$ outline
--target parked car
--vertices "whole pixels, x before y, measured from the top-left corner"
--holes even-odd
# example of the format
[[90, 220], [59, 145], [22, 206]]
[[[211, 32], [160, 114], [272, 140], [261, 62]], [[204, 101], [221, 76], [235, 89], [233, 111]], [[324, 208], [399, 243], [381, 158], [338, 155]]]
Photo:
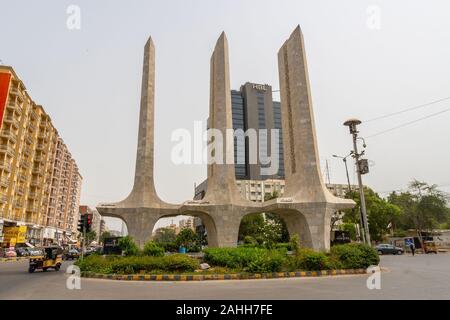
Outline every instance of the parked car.
[[40, 256], [44, 254], [42, 249], [38, 248], [27, 248], [28, 253], [29, 251], [29, 256]]
[[387, 254], [400, 255], [404, 253], [404, 249], [390, 244], [380, 244], [376, 246], [376, 249], [379, 255]]
[[30, 255], [27, 249], [28, 248], [22, 247], [17, 247], [19, 248], [15, 248], [17, 249], [15, 250], [18, 257], [28, 257]]
[[67, 260], [71, 259], [70, 260], [78, 259], [80, 255], [80, 253], [77, 249], [73, 248], [71, 249], [69, 249], [65, 254], [65, 259]]
[[9, 258], [13, 258], [17, 257], [17, 252], [16, 254], [15, 250], [13, 250], [7, 249], [5, 253], [5, 257]]

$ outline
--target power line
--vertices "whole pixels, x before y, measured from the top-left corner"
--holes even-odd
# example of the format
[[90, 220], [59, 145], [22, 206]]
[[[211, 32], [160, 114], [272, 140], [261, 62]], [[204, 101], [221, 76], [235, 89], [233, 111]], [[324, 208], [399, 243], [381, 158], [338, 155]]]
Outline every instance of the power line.
[[364, 123], [370, 122], [386, 118], [404, 113], [418, 109], [433, 105], [434, 104], [450, 99], [450, 97], [447, 97], [443, 98], [436, 100], [423, 104], [404, 109], [399, 111], [380, 116], [367, 120], [364, 121]]
[[450, 111], [450, 108], [448, 108], [437, 112], [418, 119], [407, 122], [389, 129], [364, 137], [367, 138], [371, 138], [388, 132], [407, 126], [420, 121], [425, 120], [427, 119], [444, 113]]

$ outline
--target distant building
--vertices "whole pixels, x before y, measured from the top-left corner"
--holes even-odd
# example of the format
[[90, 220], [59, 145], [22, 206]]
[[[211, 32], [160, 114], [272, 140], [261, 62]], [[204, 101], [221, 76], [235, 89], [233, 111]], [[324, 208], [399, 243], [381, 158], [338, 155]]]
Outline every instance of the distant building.
[[189, 228], [195, 231], [194, 224], [194, 219], [193, 217], [189, 217], [185, 219], [179, 221], [179, 230], [181, 230], [185, 228]]
[[[266, 198], [269, 198], [273, 195], [283, 196], [285, 188], [285, 179], [267, 179], [265, 180], [237, 180], [236, 182], [238, 189], [243, 197], [248, 200], [259, 202], [264, 202]], [[347, 192], [349, 191], [348, 184], [326, 184], [327, 188], [334, 196], [344, 198]], [[207, 179], [200, 184], [201, 185], [196, 186], [194, 200], [201, 200], [206, 193], [207, 185]], [[352, 190], [357, 190], [359, 186], [351, 185]]]
[[124, 236], [121, 231], [115, 230], [109, 230], [108, 232], [110, 233], [111, 237], [120, 237]]
[[107, 229], [105, 220], [101, 219], [100, 221], [100, 225], [99, 236], [101, 236], [104, 232], [108, 231]]
[[[234, 149], [236, 178], [240, 180], [262, 180], [270, 178], [279, 179], [284, 179], [284, 160], [282, 134], [280, 102], [273, 101], [272, 96], [272, 86], [265, 84], [257, 84], [248, 82], [241, 86], [239, 90], [231, 90], [233, 130], [241, 129], [245, 132], [249, 129], [255, 129], [259, 135], [260, 130], [267, 130], [268, 134], [266, 138], [261, 140], [262, 143], [260, 151], [267, 155], [271, 155], [271, 129], [277, 129], [279, 133], [279, 150], [278, 154], [279, 160], [279, 168], [277, 173], [271, 176], [263, 175], [260, 168], [266, 167], [258, 160], [258, 164], [249, 164], [249, 150], [248, 139], [246, 139], [244, 148], [240, 148], [237, 144], [237, 140], [235, 138]], [[242, 160], [246, 163], [238, 163], [238, 160]], [[239, 153], [244, 157], [238, 158]]]

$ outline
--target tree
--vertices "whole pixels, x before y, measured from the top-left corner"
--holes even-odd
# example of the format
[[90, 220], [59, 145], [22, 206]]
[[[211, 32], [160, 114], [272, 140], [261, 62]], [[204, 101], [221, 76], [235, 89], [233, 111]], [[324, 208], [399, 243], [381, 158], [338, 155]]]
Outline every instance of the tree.
[[164, 256], [165, 252], [164, 248], [163, 248], [153, 241], [148, 241], [150, 242], [145, 243], [143, 251], [144, 255], [151, 256], [157, 256], [159, 257]]
[[190, 228], [183, 228], [176, 237], [175, 241], [178, 247], [185, 247], [188, 251], [193, 252], [200, 251], [200, 240], [197, 234]]
[[[96, 240], [97, 239], [97, 235], [95, 231], [93, 229], [85, 234], [85, 241], [86, 245], [89, 245], [91, 242]], [[79, 233], [78, 236], [79, 239], [82, 240], [83, 234], [84, 233]]]
[[[388, 233], [390, 228], [401, 213], [401, 209], [397, 206], [389, 202], [382, 198], [370, 188], [365, 187], [364, 190], [370, 235], [372, 240], [381, 241], [386, 234]], [[349, 193], [349, 197], [353, 199], [357, 204], [355, 208], [347, 211], [343, 219], [344, 222], [359, 223], [360, 219], [360, 201], [359, 192], [353, 191]]]
[[154, 237], [154, 241], [158, 243], [166, 243], [175, 242], [176, 236], [175, 230], [171, 228], [160, 228], [156, 230]]
[[128, 236], [127, 236], [119, 239], [118, 244], [119, 248], [122, 250], [122, 254], [124, 254], [126, 256], [130, 256], [137, 255], [139, 251], [139, 249], [135, 243], [132, 237]]
[[357, 240], [356, 233], [355, 223], [348, 222], [340, 225], [339, 228], [341, 231], [345, 231], [349, 233], [349, 236], [351, 240]]
[[[272, 213], [266, 213], [266, 218], [275, 222], [281, 226], [281, 237], [280, 242], [289, 242], [290, 240], [289, 232], [286, 223], [278, 214]], [[270, 200], [278, 198], [280, 196], [278, 192], [276, 191], [275, 191], [268, 195], [266, 193], [264, 201], [270, 201]]]
[[240, 224], [238, 237], [239, 241], [243, 241], [246, 236], [249, 236], [255, 239], [259, 236], [259, 230], [264, 226], [265, 222], [262, 214], [251, 214], [243, 217]]
[[393, 192], [388, 197], [390, 202], [400, 207], [402, 214], [396, 222], [399, 227], [405, 230], [414, 229], [421, 243], [423, 242], [421, 232], [427, 230], [432, 231], [442, 223], [446, 222], [449, 216], [449, 210], [447, 206], [448, 196], [443, 192], [437, 189], [437, 185], [430, 185], [424, 182], [414, 179], [409, 185], [407, 191], [399, 193]]
[[99, 241], [102, 243], [104, 243], [105, 239], [110, 237], [112, 236], [110, 232], [106, 231], [104, 231], [100, 236]]

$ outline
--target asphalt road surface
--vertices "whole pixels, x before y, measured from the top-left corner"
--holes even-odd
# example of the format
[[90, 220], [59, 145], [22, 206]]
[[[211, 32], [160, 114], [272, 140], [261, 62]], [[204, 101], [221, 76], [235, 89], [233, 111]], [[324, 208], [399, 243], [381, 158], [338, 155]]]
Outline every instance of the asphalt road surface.
[[65, 262], [62, 269], [58, 272], [51, 270], [44, 272], [39, 271], [32, 274], [27, 273], [27, 261], [13, 262], [0, 262], [0, 299], [175, 299], [179, 300], [190, 299], [333, 299], [450, 299], [450, 253], [422, 255], [385, 256], [381, 256], [381, 267], [386, 269], [381, 274], [381, 289], [368, 290], [366, 282], [369, 275], [348, 275], [331, 277], [254, 280], [213, 281], [193, 282], [148, 282], [89, 279], [81, 278], [81, 290], [70, 290], [65, 286], [68, 275], [64, 272], [71, 262]]

